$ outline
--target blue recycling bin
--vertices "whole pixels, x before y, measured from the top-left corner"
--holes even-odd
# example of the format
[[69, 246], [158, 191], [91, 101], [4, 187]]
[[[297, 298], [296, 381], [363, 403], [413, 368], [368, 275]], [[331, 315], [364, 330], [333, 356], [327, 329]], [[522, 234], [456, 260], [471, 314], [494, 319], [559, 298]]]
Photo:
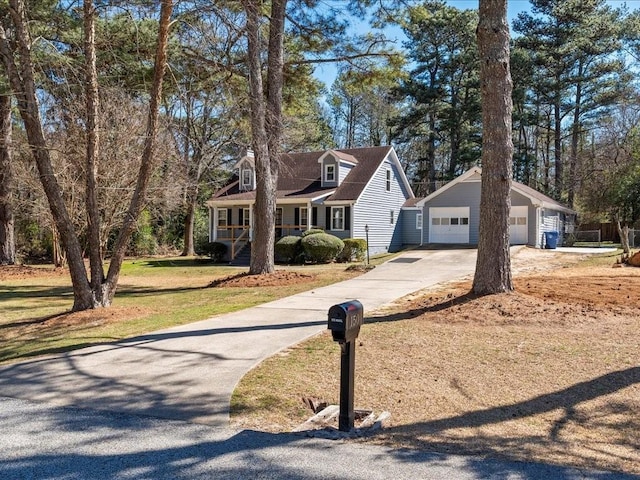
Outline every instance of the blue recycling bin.
[[556, 249], [557, 247], [559, 233], [556, 231], [547, 231], [549, 232], [544, 232], [545, 240], [545, 248], [548, 249]]

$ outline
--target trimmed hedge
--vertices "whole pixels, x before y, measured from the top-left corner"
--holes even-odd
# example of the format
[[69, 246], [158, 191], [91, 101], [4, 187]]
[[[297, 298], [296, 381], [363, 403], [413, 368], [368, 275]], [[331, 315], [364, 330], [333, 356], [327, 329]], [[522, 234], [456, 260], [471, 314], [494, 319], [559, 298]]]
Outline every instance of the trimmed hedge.
[[304, 231], [301, 233], [301, 237], [303, 237], [303, 238], [310, 235], [313, 235], [321, 233], [325, 233], [324, 230], [320, 229], [311, 229]]
[[227, 245], [219, 242], [208, 242], [200, 247], [200, 251], [197, 253], [209, 256], [213, 262], [218, 263], [222, 261], [226, 255], [228, 249]]
[[365, 257], [367, 248], [367, 243], [365, 239], [360, 239], [348, 238], [350, 239], [343, 239], [344, 247], [340, 253], [337, 258], [338, 261], [343, 262], [359, 261], [363, 261]]
[[290, 235], [280, 238], [275, 245], [275, 251], [276, 261], [280, 262], [289, 263], [295, 262], [299, 259], [302, 252], [301, 237]]
[[344, 242], [339, 238], [329, 234], [323, 233], [317, 233], [312, 235], [308, 235], [301, 239], [301, 243], [307, 260], [319, 263], [327, 263], [333, 261], [344, 248]]

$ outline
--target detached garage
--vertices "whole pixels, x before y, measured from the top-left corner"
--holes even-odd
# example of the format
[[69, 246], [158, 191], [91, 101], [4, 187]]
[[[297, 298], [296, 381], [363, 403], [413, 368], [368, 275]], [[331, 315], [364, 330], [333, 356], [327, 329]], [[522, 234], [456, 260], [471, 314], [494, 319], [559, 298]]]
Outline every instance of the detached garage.
[[[481, 171], [480, 167], [474, 167], [438, 190], [409, 206], [403, 212], [405, 223], [420, 228], [420, 244], [465, 244], [476, 245], [478, 241], [480, 211]], [[510, 243], [516, 245], [529, 245], [544, 248], [544, 231], [558, 230], [561, 245], [564, 233], [571, 230], [575, 221], [576, 212], [533, 189], [517, 182], [513, 182], [511, 194], [510, 229]], [[416, 221], [410, 217], [423, 218], [427, 221]]]

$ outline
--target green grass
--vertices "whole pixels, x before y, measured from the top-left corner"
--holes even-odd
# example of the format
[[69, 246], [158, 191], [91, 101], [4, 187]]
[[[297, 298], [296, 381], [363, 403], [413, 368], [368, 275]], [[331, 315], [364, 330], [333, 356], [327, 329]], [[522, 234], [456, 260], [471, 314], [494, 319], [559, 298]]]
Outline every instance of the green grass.
[[[360, 272], [346, 272], [346, 264], [313, 265], [285, 267], [289, 270], [315, 275], [313, 281], [297, 283], [286, 287], [226, 288], [208, 288], [209, 283], [215, 279], [244, 272], [246, 269], [208, 264], [193, 258], [168, 258], [164, 259], [133, 259], [124, 262], [113, 307], [68, 315], [74, 301], [68, 275], [48, 275], [3, 281], [0, 287], [0, 364], [47, 354], [75, 349], [98, 343], [113, 341], [177, 325], [198, 321], [217, 315], [244, 309], [290, 295], [354, 277]], [[390, 259], [393, 255], [382, 255], [371, 259], [374, 265]]]

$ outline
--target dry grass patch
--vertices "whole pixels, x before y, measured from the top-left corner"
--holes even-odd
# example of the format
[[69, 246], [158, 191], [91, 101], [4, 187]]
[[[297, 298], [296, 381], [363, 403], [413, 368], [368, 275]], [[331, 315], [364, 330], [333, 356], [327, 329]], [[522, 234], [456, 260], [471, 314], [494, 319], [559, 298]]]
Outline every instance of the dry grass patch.
[[[516, 278], [516, 293], [477, 298], [468, 294], [470, 283], [452, 284], [445, 289], [410, 296], [366, 319], [360, 335], [356, 359], [356, 407], [392, 412], [392, 426], [369, 441], [445, 452], [486, 454], [522, 460], [537, 460], [561, 464], [640, 473], [640, 367], [637, 359], [640, 345], [640, 269], [578, 266]], [[326, 333], [265, 362], [243, 380], [234, 397], [234, 420], [239, 426], [276, 431], [289, 431], [310, 415], [299, 398], [315, 396], [337, 404], [339, 392], [339, 349]]]

